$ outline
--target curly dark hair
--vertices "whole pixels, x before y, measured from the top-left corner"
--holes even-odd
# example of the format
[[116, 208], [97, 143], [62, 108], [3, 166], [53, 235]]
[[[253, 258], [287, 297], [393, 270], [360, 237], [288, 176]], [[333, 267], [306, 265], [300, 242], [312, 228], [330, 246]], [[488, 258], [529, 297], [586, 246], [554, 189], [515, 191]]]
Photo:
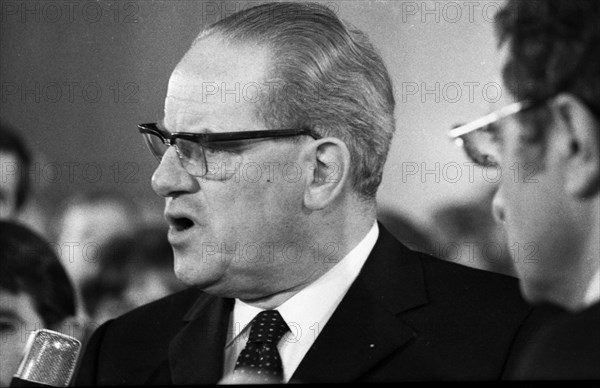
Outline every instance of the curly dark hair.
[[504, 66], [503, 73], [504, 80], [510, 92], [519, 99], [544, 100], [563, 92], [571, 93], [582, 101], [596, 116], [600, 118], [600, 0], [510, 0], [496, 16], [496, 30], [500, 45], [509, 43], [510, 56]]
[[0, 221], [0, 289], [14, 294], [25, 293], [31, 297], [34, 307], [47, 328], [54, 328], [66, 319], [75, 315], [76, 311], [75, 292], [71, 281], [51, 245], [40, 236], [25, 226], [12, 221]]

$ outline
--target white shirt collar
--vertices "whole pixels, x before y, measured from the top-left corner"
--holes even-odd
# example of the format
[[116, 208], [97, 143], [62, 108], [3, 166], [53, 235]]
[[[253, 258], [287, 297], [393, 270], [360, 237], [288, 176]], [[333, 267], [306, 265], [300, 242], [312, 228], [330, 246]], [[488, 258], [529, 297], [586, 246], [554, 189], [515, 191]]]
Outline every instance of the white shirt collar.
[[[324, 325], [343, 298], [347, 291], [358, 275], [375, 244], [380, 233], [376, 221], [360, 243], [353, 248], [344, 258], [318, 279], [301, 290], [277, 308], [287, 324], [294, 323], [299, 324], [303, 332], [310, 330], [310, 326], [317, 322]], [[233, 319], [234, 327], [233, 335], [227, 346], [241, 333], [257, 314], [263, 310], [236, 299], [233, 311]]]
[[[346, 294], [348, 290], [359, 274], [378, 238], [379, 234], [378, 226], [376, 222], [365, 236], [344, 258], [318, 279], [301, 290], [277, 308], [280, 313], [290, 328], [289, 332], [283, 337], [278, 346], [284, 369], [284, 382], [288, 381]], [[225, 376], [232, 371], [237, 357], [247, 341], [248, 325], [252, 320], [262, 309], [254, 307], [236, 299], [230, 323], [230, 330], [225, 350]]]

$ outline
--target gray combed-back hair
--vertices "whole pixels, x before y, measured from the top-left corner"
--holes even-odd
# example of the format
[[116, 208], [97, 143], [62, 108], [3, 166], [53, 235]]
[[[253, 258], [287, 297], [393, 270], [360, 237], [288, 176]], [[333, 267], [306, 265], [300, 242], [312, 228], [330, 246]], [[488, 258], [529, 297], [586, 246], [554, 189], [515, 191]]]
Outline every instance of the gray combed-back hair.
[[312, 3], [270, 3], [250, 8], [229, 16], [209, 26], [200, 34], [195, 43], [214, 34], [220, 35], [229, 43], [250, 43], [268, 48], [271, 55], [271, 63], [267, 77], [270, 86], [265, 98], [259, 99], [257, 113], [269, 128], [309, 128], [326, 137], [335, 137], [344, 141], [350, 152], [353, 189], [365, 200], [374, 199], [382, 177], [383, 169], [395, 128], [393, 86], [383, 60], [364, 33], [345, 24], [327, 7]]

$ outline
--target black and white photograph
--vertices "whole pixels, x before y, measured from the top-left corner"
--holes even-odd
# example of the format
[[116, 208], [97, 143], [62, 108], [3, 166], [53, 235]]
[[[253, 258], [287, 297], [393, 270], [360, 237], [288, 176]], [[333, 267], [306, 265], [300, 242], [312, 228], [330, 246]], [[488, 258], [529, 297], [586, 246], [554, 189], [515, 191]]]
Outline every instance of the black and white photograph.
[[0, 0], [0, 387], [23, 387], [441, 382], [600, 382], [600, 0], [306, 0], [286, 1], [197, 0]]

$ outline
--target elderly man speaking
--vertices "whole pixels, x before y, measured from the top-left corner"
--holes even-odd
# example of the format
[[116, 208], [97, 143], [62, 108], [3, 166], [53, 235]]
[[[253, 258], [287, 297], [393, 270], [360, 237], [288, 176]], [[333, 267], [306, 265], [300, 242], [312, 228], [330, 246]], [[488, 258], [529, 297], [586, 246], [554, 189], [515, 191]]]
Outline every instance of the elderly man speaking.
[[516, 279], [447, 262], [407, 249], [376, 221], [376, 194], [395, 127], [393, 87], [382, 59], [363, 33], [351, 28], [326, 7], [312, 4], [270, 3], [242, 11], [205, 28], [176, 67], [170, 78], [162, 122], [142, 124], [138, 128], [160, 163], [151, 180], [154, 191], [165, 199], [165, 217], [170, 225], [169, 240], [174, 250], [176, 274], [190, 289], [142, 307], [100, 327], [90, 339], [75, 385], [322, 382], [432, 380], [491, 380], [500, 378], [519, 327], [531, 311], [520, 297]]

